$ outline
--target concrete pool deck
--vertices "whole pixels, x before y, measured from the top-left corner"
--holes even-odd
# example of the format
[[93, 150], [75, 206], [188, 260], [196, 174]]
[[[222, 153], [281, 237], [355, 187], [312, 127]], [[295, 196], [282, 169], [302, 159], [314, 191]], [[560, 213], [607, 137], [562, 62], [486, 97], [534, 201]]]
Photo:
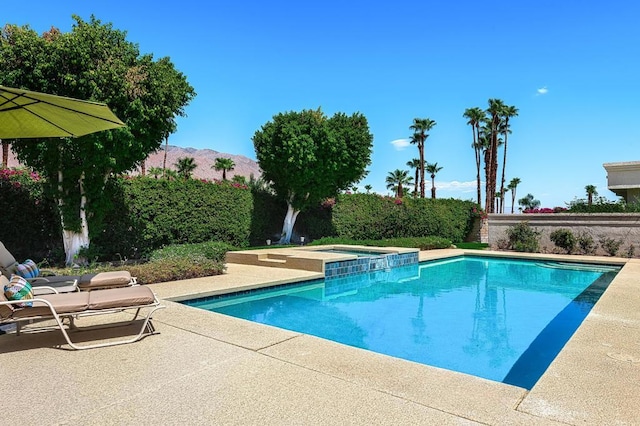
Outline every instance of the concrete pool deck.
[[[365, 425], [432, 424], [640, 424], [640, 260], [615, 259], [626, 264], [560, 354], [531, 391], [446, 370], [426, 366], [334, 343], [326, 340], [196, 309], [171, 301], [204, 295], [322, 277], [316, 272], [235, 264], [230, 263], [225, 275], [150, 285], [167, 307], [153, 315], [158, 334], [127, 345], [76, 352], [55, 347], [63, 342], [60, 332], [0, 336], [0, 375], [5, 378], [3, 395], [7, 405], [0, 424], [305, 424]], [[465, 250], [437, 250], [420, 253], [420, 260], [463, 254]], [[612, 263], [613, 258], [579, 257], [580, 261]], [[102, 338], [107, 331], [86, 332], [86, 339]], [[540, 258], [573, 259], [577, 257], [536, 255]]]

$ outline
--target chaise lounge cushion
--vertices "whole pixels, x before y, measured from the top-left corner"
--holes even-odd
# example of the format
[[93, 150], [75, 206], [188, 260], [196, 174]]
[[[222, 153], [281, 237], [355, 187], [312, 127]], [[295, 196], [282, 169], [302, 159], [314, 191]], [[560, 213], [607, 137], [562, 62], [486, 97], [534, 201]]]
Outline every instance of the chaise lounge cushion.
[[147, 286], [134, 286], [130, 287], [110, 289], [88, 292], [83, 292], [83, 294], [88, 294], [89, 300], [89, 309], [96, 310], [148, 305], [154, 303], [155, 297], [152, 291]]
[[[77, 292], [73, 293], [65, 293], [44, 295], [38, 296], [38, 299], [43, 299], [49, 301], [54, 307], [58, 314], [66, 314], [70, 313], [81, 312], [87, 309], [89, 300], [88, 293], [82, 293]], [[35, 316], [51, 316], [51, 309], [44, 303], [35, 301], [33, 307], [20, 309], [16, 309], [13, 313], [13, 319], [24, 318]]]
[[127, 271], [111, 271], [107, 272], [102, 272], [95, 274], [83, 274], [78, 281], [78, 287], [82, 290], [91, 290], [99, 288], [104, 288], [125, 287], [131, 284], [132, 279], [131, 274]]

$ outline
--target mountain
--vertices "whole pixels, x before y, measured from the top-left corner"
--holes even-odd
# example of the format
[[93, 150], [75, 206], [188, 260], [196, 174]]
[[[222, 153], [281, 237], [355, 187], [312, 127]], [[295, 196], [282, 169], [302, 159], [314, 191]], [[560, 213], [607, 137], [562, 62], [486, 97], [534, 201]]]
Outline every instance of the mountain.
[[[220, 157], [229, 158], [233, 160], [235, 164], [234, 170], [227, 172], [227, 179], [231, 179], [235, 175], [239, 175], [244, 176], [248, 179], [252, 173], [257, 178], [262, 175], [257, 162], [245, 156], [222, 153], [209, 149], [205, 149], [185, 148], [169, 145], [167, 152], [167, 158], [166, 162], [167, 168], [176, 169], [175, 164], [179, 158], [188, 157], [194, 157], [197, 167], [193, 173], [194, 178], [211, 180], [222, 178], [222, 171], [217, 171], [210, 167], [215, 163], [215, 159]], [[157, 152], [150, 154], [146, 161], [147, 174], [151, 167], [157, 167], [162, 168], [164, 157], [164, 146], [157, 151]], [[20, 166], [13, 153], [10, 150], [8, 165], [10, 167], [15, 167]], [[137, 175], [141, 172], [139, 168], [130, 174]]]
[[[233, 176], [238, 175], [244, 176], [248, 179], [252, 173], [256, 178], [260, 176], [261, 172], [256, 161], [244, 156], [222, 153], [209, 149], [205, 149], [185, 148], [169, 145], [167, 153], [167, 158], [166, 162], [167, 168], [176, 169], [175, 165], [179, 158], [190, 157], [194, 158], [197, 166], [193, 173], [194, 178], [213, 180], [214, 179], [222, 179], [222, 171], [217, 171], [211, 168], [215, 163], [216, 158], [229, 158], [233, 160], [235, 164], [234, 170], [227, 172], [227, 179], [231, 180]], [[157, 167], [162, 168], [164, 157], [164, 148], [160, 148], [157, 152], [150, 154], [146, 161], [146, 166], [147, 174], [151, 167]], [[131, 174], [139, 174], [139, 167], [137, 171]]]

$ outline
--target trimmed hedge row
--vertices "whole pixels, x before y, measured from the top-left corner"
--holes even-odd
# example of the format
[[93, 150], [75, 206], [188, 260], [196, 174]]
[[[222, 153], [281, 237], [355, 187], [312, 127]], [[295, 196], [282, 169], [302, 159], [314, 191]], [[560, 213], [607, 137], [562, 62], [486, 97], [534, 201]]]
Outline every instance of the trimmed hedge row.
[[212, 183], [192, 179], [171, 181], [163, 179], [143, 178], [115, 180], [107, 191], [112, 195], [114, 209], [105, 216], [103, 225], [92, 236], [91, 250], [103, 257], [111, 258], [117, 255], [136, 258], [145, 255], [158, 248], [174, 244], [197, 243], [209, 241], [221, 241], [237, 247], [248, 246], [253, 209], [252, 193], [245, 186], [228, 183]]
[[[252, 192], [244, 186], [227, 182], [217, 183], [189, 180], [171, 181], [146, 177], [113, 179], [108, 182], [104, 195], [111, 209], [102, 215], [89, 217], [91, 246], [85, 254], [90, 261], [135, 259], [149, 256], [155, 250], [169, 245], [218, 241], [237, 247], [252, 245], [264, 245], [266, 239], [276, 239], [280, 232], [286, 209], [285, 203], [265, 192]], [[309, 242], [323, 237], [338, 237], [353, 240], [379, 240], [393, 238], [438, 237], [455, 242], [463, 241], [471, 228], [477, 206], [474, 202], [449, 199], [421, 199], [405, 198], [401, 200], [372, 194], [344, 194], [299, 214], [295, 229], [296, 234], [305, 236]], [[0, 240], [21, 260], [31, 257], [37, 261], [47, 258], [57, 261], [63, 258], [59, 216], [54, 201], [42, 194], [40, 182], [26, 175], [15, 173], [0, 180], [0, 230]]]
[[333, 209], [333, 222], [337, 236], [358, 240], [378, 240], [388, 238], [434, 236], [444, 238], [454, 242], [463, 241], [470, 231], [473, 224], [472, 209], [477, 206], [474, 202], [451, 199], [419, 199], [409, 198], [397, 199], [371, 194], [353, 194], [339, 196]]

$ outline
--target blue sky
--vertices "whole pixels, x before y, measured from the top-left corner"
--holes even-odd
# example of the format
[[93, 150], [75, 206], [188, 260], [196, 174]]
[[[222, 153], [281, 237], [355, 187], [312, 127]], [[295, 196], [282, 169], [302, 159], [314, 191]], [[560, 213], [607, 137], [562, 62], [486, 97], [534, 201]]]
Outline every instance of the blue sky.
[[256, 159], [251, 139], [255, 131], [279, 112], [320, 108], [327, 114], [360, 112], [366, 116], [375, 139], [370, 173], [360, 185], [371, 184], [376, 192], [387, 193], [384, 181], [389, 170], [407, 169], [406, 162], [417, 156], [417, 148], [392, 142], [410, 137], [413, 117], [430, 118], [437, 122], [426, 144], [426, 160], [443, 167], [436, 179], [438, 197], [475, 198], [475, 162], [470, 129], [462, 115], [466, 107], [486, 107], [488, 98], [498, 98], [519, 109], [519, 116], [511, 120], [506, 178], [519, 177], [518, 198], [530, 192], [546, 207], [562, 206], [576, 197], [585, 197], [584, 185], [595, 184], [600, 195], [616, 199], [606, 187], [605, 162], [640, 160], [640, 55], [640, 3], [624, 0], [600, 1], [472, 2], [468, 1], [428, 2], [397, 0], [393, 2], [349, 1], [300, 2], [286, 1], [126, 1], [92, 2], [84, 0], [46, 1], [34, 0], [2, 3], [3, 23], [27, 24], [40, 33], [54, 26], [70, 32], [73, 13], [88, 21], [90, 14], [127, 32], [129, 40], [139, 44], [141, 52], [171, 59], [198, 93], [186, 110], [188, 117], [179, 119], [177, 132], [170, 137], [170, 144], [244, 155]]

